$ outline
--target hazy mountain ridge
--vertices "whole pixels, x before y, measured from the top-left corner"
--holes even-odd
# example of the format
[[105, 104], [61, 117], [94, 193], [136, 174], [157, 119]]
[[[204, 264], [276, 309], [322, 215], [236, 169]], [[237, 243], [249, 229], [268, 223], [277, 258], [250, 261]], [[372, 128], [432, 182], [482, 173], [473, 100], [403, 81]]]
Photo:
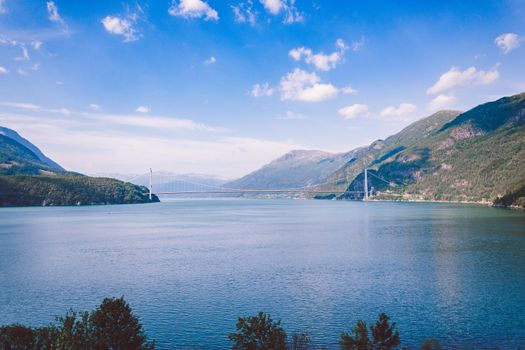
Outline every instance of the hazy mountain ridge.
[[272, 189], [299, 188], [317, 185], [327, 180], [328, 176], [338, 169], [351, 159], [355, 151], [337, 154], [315, 150], [294, 150], [273, 161], [259, 169], [237, 180], [225, 184], [226, 187], [245, 189]]

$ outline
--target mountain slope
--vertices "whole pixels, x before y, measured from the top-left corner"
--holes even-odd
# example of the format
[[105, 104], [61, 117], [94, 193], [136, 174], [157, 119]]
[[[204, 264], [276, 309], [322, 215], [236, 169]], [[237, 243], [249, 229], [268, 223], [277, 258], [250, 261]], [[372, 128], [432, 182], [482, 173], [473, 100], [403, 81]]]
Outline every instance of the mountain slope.
[[[387, 156], [383, 150], [373, 156], [373, 160], [367, 161], [353, 179], [348, 189], [355, 190], [363, 187], [362, 172], [365, 166], [371, 169], [372, 173], [394, 184], [393, 186], [371, 178], [370, 184], [378, 193], [376, 197], [388, 199], [399, 198], [408, 199], [498, 202], [498, 198], [506, 197], [505, 205], [520, 203], [525, 182], [525, 104], [525, 94], [520, 94], [481, 105], [461, 114], [445, 123], [441, 127], [432, 129], [427, 135], [408, 145], [394, 155]], [[352, 195], [343, 195], [342, 198], [356, 198]]]
[[0, 127], [0, 134], [13, 140], [19, 144], [26, 147], [29, 150], [43, 163], [47, 165], [50, 168], [59, 171], [65, 171], [65, 169], [55, 162], [43, 154], [40, 149], [26, 139], [22, 137], [15, 131], [11, 129], [4, 127]]
[[326, 152], [314, 150], [294, 150], [277, 159], [257, 170], [239, 179], [224, 185], [226, 187], [245, 189], [274, 189], [297, 188], [316, 185], [325, 181], [327, 177], [343, 165], [347, 160], [351, 158], [352, 153], [338, 154], [333, 154]]
[[327, 178], [326, 185], [318, 187], [319, 190], [328, 191], [334, 191], [335, 194], [344, 192], [352, 181], [363, 172], [364, 168], [378, 164], [394, 157], [401, 152], [424, 139], [428, 138], [433, 132], [440, 129], [446, 124], [462, 113], [458, 111], [440, 111], [428, 117], [415, 122], [408, 126], [398, 133], [389, 137], [385, 140], [377, 140], [369, 146], [354, 151], [353, 156], [346, 164]]
[[[88, 177], [83, 175], [66, 171], [44, 155], [38, 148], [11, 130], [13, 138], [7, 137], [5, 133], [6, 128], [1, 128], [0, 139], [0, 206], [65, 205], [140, 203], [159, 201], [155, 195], [150, 201], [147, 187], [139, 186], [113, 179]], [[17, 137], [22, 143], [16, 141]]]

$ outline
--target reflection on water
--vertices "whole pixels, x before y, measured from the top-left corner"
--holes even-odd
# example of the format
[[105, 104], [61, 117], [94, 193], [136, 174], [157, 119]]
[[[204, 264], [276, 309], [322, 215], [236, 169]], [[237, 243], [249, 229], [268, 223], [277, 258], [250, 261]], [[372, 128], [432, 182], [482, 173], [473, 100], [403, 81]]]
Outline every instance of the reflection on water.
[[184, 346], [218, 349], [228, 347], [227, 334], [233, 330], [237, 316], [253, 314], [262, 309], [281, 319], [287, 331], [309, 331], [316, 342], [335, 348], [340, 333], [351, 328], [356, 319], [373, 320], [381, 310], [387, 312], [398, 325], [405, 345], [413, 345], [428, 337], [435, 337], [450, 345], [506, 348], [525, 343], [525, 305], [522, 294], [525, 287], [525, 214], [520, 212], [444, 204], [263, 200], [182, 200], [151, 205], [51, 208], [13, 208], [0, 210], [0, 323], [20, 322], [42, 326], [69, 308], [92, 309], [105, 297], [124, 295], [140, 316], [150, 336], [157, 339], [160, 349]]

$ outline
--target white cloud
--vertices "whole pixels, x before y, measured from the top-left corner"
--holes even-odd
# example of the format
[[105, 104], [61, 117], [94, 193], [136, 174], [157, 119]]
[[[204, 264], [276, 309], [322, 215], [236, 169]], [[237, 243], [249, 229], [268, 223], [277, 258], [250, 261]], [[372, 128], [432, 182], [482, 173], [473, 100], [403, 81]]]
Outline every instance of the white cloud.
[[289, 51], [289, 56], [296, 61], [299, 61], [304, 58], [305, 62], [313, 65], [318, 69], [324, 71], [328, 71], [335, 68], [337, 64], [341, 62], [344, 56], [344, 52], [347, 50], [347, 46], [341, 38], [336, 41], [336, 46], [338, 50], [328, 55], [321, 52], [314, 54], [312, 50], [308, 48], [303, 47], [295, 48]]
[[21, 103], [17, 102], [3, 101], [5, 102], [0, 102], [0, 106], [9, 108], [17, 110], [37, 112], [57, 113], [65, 115], [68, 115], [72, 113], [69, 109], [65, 108], [52, 109], [43, 107], [30, 103]]
[[500, 35], [495, 39], [495, 43], [501, 50], [504, 54], [506, 54], [520, 46], [520, 41], [524, 40], [525, 39], [519, 37], [517, 34], [513, 33], [506, 33]]
[[295, 0], [260, 0], [264, 7], [269, 13], [273, 15], [277, 15], [283, 11], [284, 13], [283, 23], [287, 24], [291, 24], [297, 22], [303, 22], [304, 18], [303, 14], [296, 8], [295, 4]]
[[310, 102], [320, 102], [335, 97], [340, 92], [337, 88], [331, 84], [320, 83], [320, 77], [315, 73], [310, 73], [296, 68], [294, 71], [281, 78], [280, 84], [281, 100], [290, 100]]
[[39, 50], [41, 47], [43, 43], [41, 41], [37, 40], [31, 42], [31, 46], [32, 46], [34, 50]]
[[241, 23], [248, 23], [253, 26], [255, 25], [256, 21], [256, 14], [253, 10], [253, 4], [252, 0], [248, 0], [248, 1], [240, 3], [236, 6], [231, 6], [233, 13], [234, 11], [235, 21]]
[[355, 89], [350, 86], [346, 86], [341, 89], [341, 90], [344, 95], [353, 95], [358, 93], [358, 90]]
[[48, 17], [50, 21], [55, 22], [60, 24], [64, 27], [66, 27], [66, 23], [65, 22], [60, 15], [58, 11], [58, 8], [54, 1], [47, 1], [47, 5]]
[[0, 67], [0, 74], [5, 74], [9, 72], [5, 67], [1, 66]]
[[347, 106], [342, 108], [338, 110], [338, 113], [346, 120], [352, 119], [360, 117], [368, 117], [370, 114], [368, 106], [364, 104], [352, 104], [354, 105]]
[[138, 40], [140, 37], [140, 35], [135, 27], [135, 21], [133, 17], [127, 18], [116, 16], [107, 16], [101, 21], [106, 31], [111, 34], [123, 36], [124, 38], [124, 42], [130, 42]]
[[283, 23], [288, 24], [305, 21], [304, 20], [304, 16], [295, 6], [295, 0], [287, 0], [289, 1], [282, 3], [284, 4], [285, 16], [283, 20]]
[[5, 5], [6, 0], [0, 0], [0, 14], [5, 14], [7, 11], [7, 9]]
[[101, 106], [100, 108], [100, 105], [93, 103], [92, 102], [89, 106], [90, 109], [94, 111], [96, 111], [100, 110]]
[[19, 68], [18, 67], [17, 72], [18, 74], [22, 76], [27, 76], [28, 74], [28, 72], [26, 70]]
[[136, 112], [143, 113], [149, 113], [150, 111], [149, 107], [141, 105], [142, 106], [140, 106], [136, 108]]
[[457, 99], [452, 95], [450, 95], [440, 94], [430, 101], [427, 107], [428, 110], [433, 111], [451, 107], [452, 106], [457, 102]]
[[253, 97], [255, 97], [272, 96], [274, 92], [274, 89], [270, 87], [269, 83], [265, 82], [267, 83], [259, 84], [255, 84], [249, 94]]
[[304, 120], [309, 119], [309, 117], [302, 114], [290, 111], [286, 111], [285, 115], [278, 116], [277, 119], [284, 120]]
[[211, 58], [205, 60], [204, 63], [205, 65], [209, 65], [217, 63], [216, 62], [216, 58], [213, 56], [209, 57]]
[[207, 2], [200, 0], [173, 0], [168, 12], [172, 16], [179, 16], [185, 18], [197, 18], [204, 17], [205, 20], [212, 20], [216, 21], [220, 19], [217, 11], [211, 7]]
[[48, 115], [38, 111], [33, 111], [23, 114], [4, 111], [0, 108], [0, 118], [5, 126], [16, 130], [36, 144], [50, 157], [69, 169], [85, 173], [144, 173], [151, 167], [155, 170], [174, 171], [178, 173], [210, 173], [230, 177], [238, 177], [254, 170], [292, 149], [303, 149], [312, 147], [289, 140], [270, 140], [229, 135], [202, 128], [203, 124], [191, 121], [165, 117], [89, 114], [74, 114], [74, 117], [57, 114]]
[[29, 53], [27, 47], [24, 45], [26, 44], [18, 43], [18, 45], [20, 48], [22, 52], [22, 55], [18, 57], [15, 57], [15, 60], [20, 61], [29, 61], [30, 59]]
[[362, 39], [355, 41], [357, 40], [353, 40], [351, 44], [352, 51], [356, 52], [361, 50], [365, 43], [365, 38], [363, 37], [360, 38]]
[[283, 7], [283, 0], [260, 0], [261, 2], [264, 6], [267, 11], [275, 15], [279, 13]]
[[385, 117], [398, 117], [407, 115], [412, 113], [416, 111], [417, 110], [417, 106], [413, 104], [407, 103], [401, 103], [397, 108], [393, 106], [390, 106], [384, 109], [380, 112], [380, 116]]
[[432, 95], [443, 93], [454, 89], [472, 86], [488, 85], [496, 81], [499, 77], [498, 66], [489, 71], [480, 70], [478, 71], [475, 67], [471, 67], [463, 71], [456, 67], [452, 67], [449, 71], [441, 75], [438, 81], [432, 86], [427, 89], [427, 94]]

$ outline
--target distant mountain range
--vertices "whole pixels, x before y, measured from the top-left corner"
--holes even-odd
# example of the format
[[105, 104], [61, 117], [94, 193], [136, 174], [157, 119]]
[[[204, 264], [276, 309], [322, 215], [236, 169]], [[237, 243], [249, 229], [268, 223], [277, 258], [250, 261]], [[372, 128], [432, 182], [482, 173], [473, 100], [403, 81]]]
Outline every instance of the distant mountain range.
[[[0, 206], [66, 205], [105, 204], [141, 203], [150, 202], [147, 188], [109, 178], [95, 178], [68, 171], [43, 154], [40, 149], [11, 129], [0, 127]], [[158, 201], [158, 197], [154, 196], [151, 201]]]
[[347, 153], [335, 154], [314, 150], [295, 150], [288, 153], [257, 170], [237, 180], [225, 184], [225, 187], [244, 189], [282, 189], [311, 187], [325, 182], [329, 176], [339, 169], [354, 156], [357, 151], [352, 151]]
[[277, 188], [313, 186], [318, 190], [334, 192], [330, 195], [317, 198], [361, 199], [363, 195], [356, 192], [364, 190], [364, 169], [369, 169], [369, 189], [375, 199], [452, 201], [492, 203], [497, 206], [508, 206], [525, 207], [525, 93], [483, 104], [464, 113], [457, 111], [441, 111], [410, 125], [398, 133], [384, 140], [378, 140], [367, 146], [339, 155], [334, 155], [318, 151], [293, 151], [241, 179], [231, 182], [228, 186], [242, 188]]
[[[288, 153], [257, 170], [237, 180], [231, 181], [208, 175], [189, 174], [185, 175], [157, 174], [155, 184], [176, 189], [179, 182], [193, 182], [206, 185], [243, 189], [267, 189], [310, 188], [333, 194], [320, 197], [310, 193], [309, 198], [348, 199], [362, 199], [364, 186], [364, 170], [368, 168], [368, 189], [373, 199], [479, 202], [490, 203], [497, 206], [525, 208], [525, 92], [480, 105], [464, 113], [457, 111], [441, 111], [414, 123], [384, 140], [376, 140], [368, 146], [337, 154], [314, 150], [296, 150]], [[44, 205], [147, 202], [147, 177], [133, 180], [136, 185], [109, 178], [89, 177], [67, 171], [42, 153], [38, 148], [11, 129], [0, 127], [0, 205]], [[130, 179], [128, 175], [108, 174], [123, 180]]]

